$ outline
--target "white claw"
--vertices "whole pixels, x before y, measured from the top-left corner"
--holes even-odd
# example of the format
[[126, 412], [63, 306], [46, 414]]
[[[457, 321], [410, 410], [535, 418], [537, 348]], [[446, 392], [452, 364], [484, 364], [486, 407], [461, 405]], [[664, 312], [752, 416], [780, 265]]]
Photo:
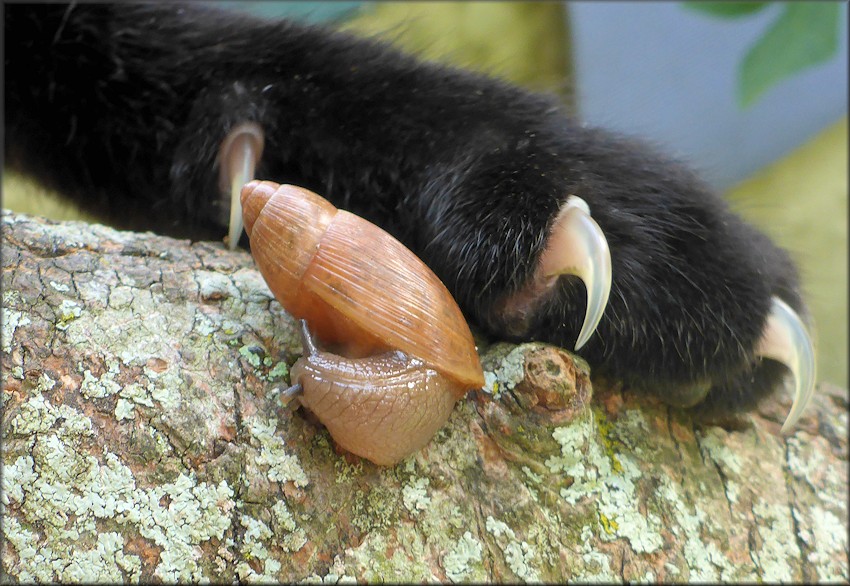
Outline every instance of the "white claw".
[[794, 377], [795, 387], [794, 400], [790, 411], [781, 429], [782, 434], [794, 426], [812, 399], [815, 382], [815, 366], [814, 351], [811, 339], [803, 323], [795, 311], [777, 297], [772, 297], [772, 306], [765, 329], [756, 351], [757, 355], [781, 362], [790, 369]]
[[223, 193], [230, 191], [230, 211], [228, 241], [228, 245], [231, 250], [236, 248], [243, 229], [242, 210], [240, 200], [242, 186], [253, 179], [257, 163], [262, 155], [264, 144], [264, 135], [259, 125], [253, 122], [247, 122], [238, 125], [231, 130], [222, 142], [219, 151], [219, 177], [220, 187]]
[[575, 349], [579, 349], [585, 344], [596, 329], [606, 307], [611, 287], [612, 271], [610, 251], [605, 237], [599, 225], [592, 219], [587, 203], [579, 197], [570, 196], [560, 212], [554, 223], [546, 250], [541, 259], [541, 268], [544, 275], [552, 277], [563, 274], [571, 274], [579, 277], [585, 285], [587, 292], [587, 305], [584, 321], [576, 342]]

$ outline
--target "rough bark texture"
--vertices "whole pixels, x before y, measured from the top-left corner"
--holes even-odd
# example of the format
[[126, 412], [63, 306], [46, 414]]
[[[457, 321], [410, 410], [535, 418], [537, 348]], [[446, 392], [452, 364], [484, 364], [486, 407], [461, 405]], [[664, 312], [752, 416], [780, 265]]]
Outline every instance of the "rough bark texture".
[[280, 408], [275, 394], [288, 385], [288, 368], [301, 352], [293, 321], [275, 302], [246, 252], [226, 252], [220, 244], [188, 242], [77, 223], [59, 224], [7, 213], [3, 221], [3, 581], [269, 580], [327, 582], [346, 581], [848, 581], [847, 500], [848, 487], [847, 392], [822, 386], [814, 405], [791, 436], [777, 435], [787, 399], [720, 426], [696, 422], [691, 414], [598, 382], [592, 399], [586, 364], [564, 351], [549, 346], [495, 344], [482, 350], [488, 387], [461, 400], [448, 423], [425, 449], [392, 468], [381, 468], [336, 451], [329, 436], [302, 413]]

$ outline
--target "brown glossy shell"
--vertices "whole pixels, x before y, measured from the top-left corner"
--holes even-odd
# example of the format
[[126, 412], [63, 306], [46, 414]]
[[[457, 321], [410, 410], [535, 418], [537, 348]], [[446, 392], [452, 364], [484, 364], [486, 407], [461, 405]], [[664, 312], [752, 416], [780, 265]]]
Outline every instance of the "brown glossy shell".
[[360, 217], [336, 208], [325, 199], [308, 190], [290, 185], [253, 181], [244, 186], [241, 197], [245, 227], [250, 239], [252, 254], [261, 273], [282, 306], [297, 319], [306, 319], [312, 332], [324, 343], [347, 345], [351, 356], [359, 356], [395, 348], [418, 358], [433, 368], [471, 388], [483, 387], [483, 373], [469, 328], [458, 306], [444, 285], [422, 261], [388, 233]]

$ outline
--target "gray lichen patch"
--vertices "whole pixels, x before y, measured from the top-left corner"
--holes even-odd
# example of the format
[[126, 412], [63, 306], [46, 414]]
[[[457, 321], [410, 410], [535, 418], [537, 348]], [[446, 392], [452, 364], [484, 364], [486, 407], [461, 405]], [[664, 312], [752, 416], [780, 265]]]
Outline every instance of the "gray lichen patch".
[[[86, 312], [69, 324], [65, 333], [67, 344], [85, 356], [96, 353], [105, 358], [106, 371], [96, 375], [91, 367], [81, 362], [82, 393], [91, 399], [101, 399], [120, 393], [116, 414], [119, 418], [132, 419], [137, 405], [159, 409], [162, 417], [172, 428], [181, 430], [186, 442], [201, 450], [209, 450], [210, 444], [205, 438], [218, 436], [222, 427], [233, 427], [232, 414], [222, 421], [223, 410], [233, 406], [233, 393], [230, 373], [221, 380], [208, 376], [214, 372], [229, 373], [225, 358], [209, 361], [208, 356], [224, 346], [223, 342], [192, 337], [196, 313], [185, 307], [173, 308], [150, 293], [135, 291], [131, 304], [115, 309], [110, 306]], [[193, 409], [179, 409], [182, 404], [194, 403]], [[210, 384], [197, 384], [198, 378], [210, 380]]]
[[0, 330], [0, 342], [3, 352], [10, 353], [15, 332], [18, 327], [27, 325], [31, 323], [30, 317], [23, 312], [9, 309], [5, 306], [5, 298], [2, 310], [2, 330]]
[[83, 311], [81, 306], [77, 302], [66, 299], [61, 302], [61, 303], [57, 311], [57, 319], [56, 328], [60, 330], [64, 330], [68, 328], [68, 324], [81, 316]]
[[588, 524], [581, 527], [580, 555], [576, 561], [576, 569], [571, 572], [572, 580], [577, 583], [611, 583], [622, 581], [622, 577], [615, 572], [611, 555], [597, 549], [592, 546], [595, 540], [594, 533]]
[[[244, 561], [237, 565], [236, 574], [239, 579], [246, 582], [259, 583], [278, 582], [278, 576], [281, 566], [280, 562], [270, 556], [265, 544], [272, 536], [272, 532], [266, 524], [259, 520], [243, 514], [239, 519], [241, 525], [244, 529], [242, 544], [240, 552]], [[255, 571], [249, 561], [257, 560], [262, 568], [260, 572]]]
[[847, 562], [848, 538], [847, 526], [836, 514], [817, 506], [813, 506], [810, 511], [812, 522], [811, 538], [806, 540], [811, 549], [805, 559], [815, 570], [820, 581], [827, 582], [839, 582], [847, 580], [848, 568]]
[[284, 362], [278, 362], [269, 371], [267, 376], [267, 380], [271, 381], [284, 379], [288, 378], [289, 374], [289, 369], [288, 365]]
[[[395, 536], [389, 536], [386, 532], [380, 531], [369, 533], [358, 547], [345, 549], [345, 574], [357, 576], [368, 583], [384, 581], [394, 583], [431, 583], [440, 581], [439, 574], [435, 574], [428, 562], [430, 556], [427, 546], [419, 534], [406, 525], [400, 525]], [[338, 576], [342, 570], [336, 570]], [[397, 548], [396, 544], [404, 544]]]
[[491, 346], [481, 360], [485, 378], [484, 391], [492, 394], [498, 397], [499, 393], [512, 389], [523, 379], [524, 371], [525, 352], [528, 348], [524, 346], [518, 346], [503, 343]]
[[560, 470], [575, 480], [570, 487], [561, 489], [561, 495], [568, 502], [574, 504], [583, 499], [595, 498], [599, 519], [599, 537], [604, 541], [619, 537], [627, 538], [636, 553], [652, 553], [663, 545], [661, 534], [661, 519], [651, 512], [643, 513], [636, 506], [640, 502], [636, 485], [642, 474], [632, 457], [624, 453], [618, 453], [609, 458], [593, 424], [584, 424], [557, 429], [552, 435], [561, 446], [561, 456], [548, 459], [547, 466], [554, 472]]
[[794, 566], [801, 557], [801, 553], [795, 538], [793, 523], [790, 512], [787, 507], [758, 499], [753, 506], [753, 514], [759, 519], [758, 530], [763, 547], [753, 549], [754, 560], [758, 565], [761, 575], [766, 582], [793, 581], [795, 577]]
[[[847, 526], [848, 504], [846, 492], [842, 495], [842, 487], [848, 476], [848, 461], [830, 462], [827, 438], [810, 436], [802, 431], [787, 439], [787, 466], [789, 476], [795, 480], [794, 487], [796, 506], [791, 510], [807, 569], [812, 573], [803, 577], [807, 579], [828, 582], [848, 580], [850, 572], [847, 562], [848, 540]], [[846, 413], [838, 413], [834, 414], [837, 420], [843, 417], [846, 422]]]
[[202, 300], [207, 301], [218, 301], [239, 295], [239, 291], [235, 286], [229, 276], [218, 272], [207, 270], [198, 270], [194, 272], [195, 280], [198, 284], [199, 293]]
[[[133, 304], [119, 309], [108, 308], [86, 314], [84, 320], [80, 317], [67, 325], [67, 342], [73, 347], [86, 347], [91, 352], [99, 352], [111, 357], [118, 358], [126, 365], [145, 365], [148, 360], [156, 358], [168, 361], [176, 359], [176, 347], [178, 342], [186, 338], [191, 330], [192, 314], [184, 308], [171, 307], [150, 293], [137, 291], [133, 298]], [[121, 349], [116, 354], [113, 349]]]
[[477, 582], [483, 580], [485, 576], [482, 565], [482, 544], [467, 530], [453, 545], [442, 560], [446, 575], [451, 582]]
[[155, 386], [149, 383], [145, 388], [140, 384], [132, 383], [123, 387], [119, 392], [120, 396], [129, 402], [151, 408], [155, 407], [152, 393], [156, 391]]
[[399, 520], [398, 495], [396, 490], [379, 485], [367, 491], [359, 490], [354, 493], [352, 503], [352, 524], [362, 532], [381, 531], [395, 525]]
[[16, 509], [15, 523], [6, 534], [18, 560], [9, 566], [11, 573], [24, 581], [31, 579], [58, 581], [114, 581], [125, 576], [139, 580], [140, 560], [124, 551], [124, 539], [117, 533], [101, 533], [101, 522], [130, 528], [159, 547], [159, 562], [152, 574], [164, 580], [196, 580], [210, 577], [198, 562], [195, 547], [214, 537], [220, 539], [229, 527], [233, 492], [225, 481], [216, 486], [197, 482], [193, 477], [182, 475], [174, 482], [148, 488], [138, 487], [132, 473], [116, 454], [104, 448], [100, 459], [89, 453], [88, 444], [94, 433], [90, 419], [66, 405], [55, 406], [39, 394], [28, 399], [11, 421], [7, 446], [12, 455], [28, 444], [30, 455], [19, 455], [4, 467], [3, 484], [4, 509]]
[[96, 546], [88, 550], [77, 550], [74, 559], [69, 560], [64, 556], [58, 554], [49, 544], [39, 543], [33, 532], [21, 526], [17, 519], [13, 517], [7, 520], [4, 530], [6, 539], [17, 554], [17, 577], [22, 583], [33, 582], [52, 582], [58, 580], [77, 583], [108, 582], [117, 583], [125, 580], [135, 584], [139, 582], [141, 563], [138, 557], [124, 552], [123, 538], [115, 532], [104, 533], [97, 536]]
[[[788, 505], [789, 497], [783, 466], [783, 446], [779, 439], [755, 427], [737, 432], [728, 432], [714, 427], [697, 433], [701, 452], [717, 469], [723, 484], [728, 507], [733, 520], [740, 522], [752, 519], [754, 526], [745, 540], [747, 557], [754, 566], [755, 578], [767, 581], [795, 581], [801, 578], [800, 564], [802, 555], [795, 532], [791, 509]], [[769, 458], [755, 459], [751, 456], [758, 449], [773, 456]], [[746, 579], [752, 576], [742, 576], [739, 568], [736, 579]], [[760, 486], [772, 486], [770, 491], [761, 490]]]
[[405, 507], [414, 516], [427, 509], [430, 503], [430, 498], [427, 490], [430, 482], [428, 478], [415, 478], [403, 486], [402, 491], [402, 499]]
[[267, 475], [269, 480], [283, 483], [290, 482], [299, 487], [304, 487], [308, 485], [309, 481], [296, 456], [286, 452], [284, 439], [276, 434], [277, 419], [266, 420], [258, 416], [253, 416], [244, 421], [252, 439], [252, 444], [259, 448], [259, 454], [256, 461], [259, 465], [268, 467]]
[[135, 419], [135, 407], [133, 403], [122, 398], [119, 398], [116, 404], [115, 413], [116, 420]]
[[[682, 553], [690, 581], [708, 583], [722, 581], [753, 581], [758, 578], [752, 570], [742, 573], [740, 568], [733, 565], [725, 556], [716, 543], [703, 539], [703, 532], [707, 525], [713, 525], [712, 520], [701, 507], [689, 505], [685, 502], [675, 486], [668, 478], [664, 478], [658, 494], [666, 501], [676, 522], [672, 529], [673, 533], [684, 542]], [[683, 573], [674, 565], [676, 575]]]
[[135, 288], [125, 285], [116, 285], [108, 290], [108, 308], [115, 310], [128, 309], [135, 303]]
[[[787, 461], [788, 473], [803, 483], [811, 490], [817, 492], [826, 504], [831, 508], [846, 515], [848, 508], [848, 501], [842, 497], [840, 490], [847, 478], [848, 466], [847, 461], [832, 463], [828, 460], [829, 448], [828, 443], [825, 438], [811, 436], [801, 432], [787, 440]], [[836, 414], [838, 418], [843, 415], [846, 421], [847, 414]]]
[[249, 364], [255, 368], [260, 368], [262, 357], [264, 353], [261, 349], [255, 351], [256, 346], [244, 345], [239, 348], [239, 354], [243, 356], [249, 363]]
[[307, 544], [307, 538], [304, 529], [298, 525], [294, 516], [290, 511], [285, 500], [278, 500], [272, 507], [272, 525], [280, 545], [285, 552], [294, 553], [302, 549]]
[[91, 399], [101, 399], [115, 394], [121, 391], [121, 385], [116, 381], [116, 377], [119, 373], [119, 365], [117, 361], [113, 360], [107, 366], [107, 371], [98, 377], [94, 376], [88, 368], [83, 371], [83, 380], [81, 384], [80, 390], [82, 394]]
[[249, 267], [241, 267], [230, 274], [231, 281], [236, 289], [240, 292], [240, 296], [248, 303], [263, 305], [269, 305], [274, 297], [262, 276], [254, 266], [250, 265]]
[[541, 580], [537, 566], [535, 547], [524, 541], [518, 540], [514, 531], [505, 523], [497, 520], [491, 516], [487, 516], [485, 526], [488, 532], [492, 534], [505, 556], [505, 561], [515, 575], [525, 582], [537, 582]]

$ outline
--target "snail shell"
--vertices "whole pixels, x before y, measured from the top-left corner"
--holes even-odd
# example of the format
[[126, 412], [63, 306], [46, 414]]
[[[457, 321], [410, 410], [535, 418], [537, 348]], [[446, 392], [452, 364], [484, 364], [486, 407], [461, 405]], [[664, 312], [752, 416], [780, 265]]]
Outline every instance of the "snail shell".
[[245, 226], [256, 264], [278, 301], [294, 317], [305, 320], [322, 345], [334, 352], [310, 352], [293, 367], [293, 382], [302, 384], [301, 403], [315, 413], [342, 447], [382, 465], [392, 463], [421, 447], [446, 420], [455, 402], [469, 389], [484, 386], [483, 374], [470, 330], [458, 306], [444, 285], [422, 261], [388, 233], [358, 216], [339, 209], [311, 191], [290, 185], [253, 181], [244, 186], [241, 196]]

